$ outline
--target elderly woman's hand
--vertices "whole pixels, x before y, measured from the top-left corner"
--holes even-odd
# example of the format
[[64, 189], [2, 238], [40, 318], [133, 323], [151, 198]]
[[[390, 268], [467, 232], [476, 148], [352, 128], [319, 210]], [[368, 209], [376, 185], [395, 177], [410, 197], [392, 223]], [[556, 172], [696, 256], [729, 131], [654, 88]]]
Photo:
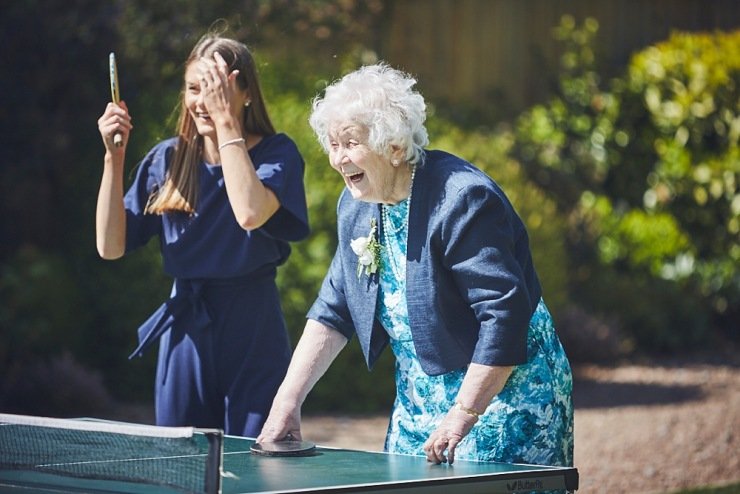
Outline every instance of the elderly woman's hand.
[[256, 442], [270, 442], [283, 440], [287, 438], [291, 438], [295, 440], [302, 440], [300, 425], [301, 419], [300, 412], [300, 408], [282, 407], [274, 404], [259, 436], [257, 437]]
[[[478, 420], [477, 416], [456, 407], [451, 408], [442, 422], [426, 441], [423, 447], [425, 453], [428, 461], [437, 464], [447, 462], [452, 465], [454, 461], [455, 450], [460, 441], [468, 434]], [[448, 453], [445, 457], [445, 451]]]

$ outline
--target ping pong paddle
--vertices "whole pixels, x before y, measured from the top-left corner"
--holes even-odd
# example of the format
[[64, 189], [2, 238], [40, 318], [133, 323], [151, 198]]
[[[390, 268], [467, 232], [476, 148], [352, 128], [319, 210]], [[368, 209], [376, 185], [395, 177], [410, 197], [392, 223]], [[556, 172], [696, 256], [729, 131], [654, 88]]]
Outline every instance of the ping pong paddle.
[[285, 457], [293, 457], [308, 456], [313, 455], [316, 447], [314, 442], [288, 439], [280, 441], [255, 443], [250, 447], [250, 451], [254, 454], [262, 456]]
[[[120, 93], [115, 55], [112, 51], [109, 56], [109, 66], [110, 82], [112, 103], [118, 104], [120, 100]], [[114, 134], [114, 145], [118, 147], [123, 145], [122, 135], [119, 133]]]

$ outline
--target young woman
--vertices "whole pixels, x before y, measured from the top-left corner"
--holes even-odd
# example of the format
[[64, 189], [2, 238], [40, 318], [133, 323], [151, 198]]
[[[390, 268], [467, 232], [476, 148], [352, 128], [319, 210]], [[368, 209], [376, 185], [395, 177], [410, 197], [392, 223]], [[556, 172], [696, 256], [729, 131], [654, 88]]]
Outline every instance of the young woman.
[[[139, 329], [139, 346], [133, 355], [141, 355], [151, 344], [160, 341], [155, 390], [156, 424], [172, 426], [186, 425], [223, 428], [227, 434], [256, 436], [262, 426], [275, 393], [290, 360], [290, 346], [275, 285], [276, 268], [287, 260], [290, 250], [288, 242], [302, 239], [309, 233], [303, 177], [304, 163], [292, 139], [274, 130], [263, 101], [252, 55], [244, 44], [209, 33], [199, 41], [186, 61], [178, 135], [155, 145], [139, 164], [133, 183], [124, 195], [123, 175], [125, 156], [132, 126], [126, 103], [109, 103], [97, 124], [106, 149], [96, 214], [96, 238], [99, 254], [106, 259], [116, 259], [158, 236], [165, 272], [175, 279], [171, 296]], [[114, 145], [115, 134], [122, 136], [122, 146]]]

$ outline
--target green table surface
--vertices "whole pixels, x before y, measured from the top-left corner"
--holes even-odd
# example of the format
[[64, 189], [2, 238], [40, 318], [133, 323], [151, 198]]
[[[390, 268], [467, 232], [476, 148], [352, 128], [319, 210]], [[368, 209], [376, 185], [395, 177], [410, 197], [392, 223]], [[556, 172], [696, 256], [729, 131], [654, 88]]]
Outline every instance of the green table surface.
[[[574, 468], [567, 468], [484, 462], [457, 461], [452, 465], [434, 465], [419, 457], [372, 452], [319, 447], [311, 457], [267, 457], [251, 454], [249, 449], [254, 440], [225, 436], [224, 444], [222, 492], [226, 494], [247, 493], [403, 493], [407, 494], [436, 493], [445, 494], [506, 493], [557, 490], [575, 490], [578, 486], [578, 471]], [[178, 492], [161, 486], [101, 480], [82, 479], [25, 471], [11, 471], [1, 470], [0, 475], [0, 492], [116, 492], [140, 494]]]

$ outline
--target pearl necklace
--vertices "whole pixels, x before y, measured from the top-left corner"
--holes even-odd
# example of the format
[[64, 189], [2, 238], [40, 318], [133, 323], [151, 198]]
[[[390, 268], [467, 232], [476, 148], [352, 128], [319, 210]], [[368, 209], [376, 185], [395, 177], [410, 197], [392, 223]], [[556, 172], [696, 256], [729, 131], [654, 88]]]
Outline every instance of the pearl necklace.
[[381, 205], [381, 220], [383, 224], [383, 233], [385, 240], [385, 246], [386, 252], [392, 272], [395, 278], [400, 281], [405, 279], [405, 262], [399, 266], [390, 247], [390, 242], [389, 231], [395, 235], [402, 232], [408, 233], [408, 223], [410, 212], [411, 201], [416, 167], [413, 167], [412, 170], [409, 191], [409, 195], [407, 199], [407, 211], [405, 219], [400, 226], [396, 227], [392, 222], [385, 204]]

